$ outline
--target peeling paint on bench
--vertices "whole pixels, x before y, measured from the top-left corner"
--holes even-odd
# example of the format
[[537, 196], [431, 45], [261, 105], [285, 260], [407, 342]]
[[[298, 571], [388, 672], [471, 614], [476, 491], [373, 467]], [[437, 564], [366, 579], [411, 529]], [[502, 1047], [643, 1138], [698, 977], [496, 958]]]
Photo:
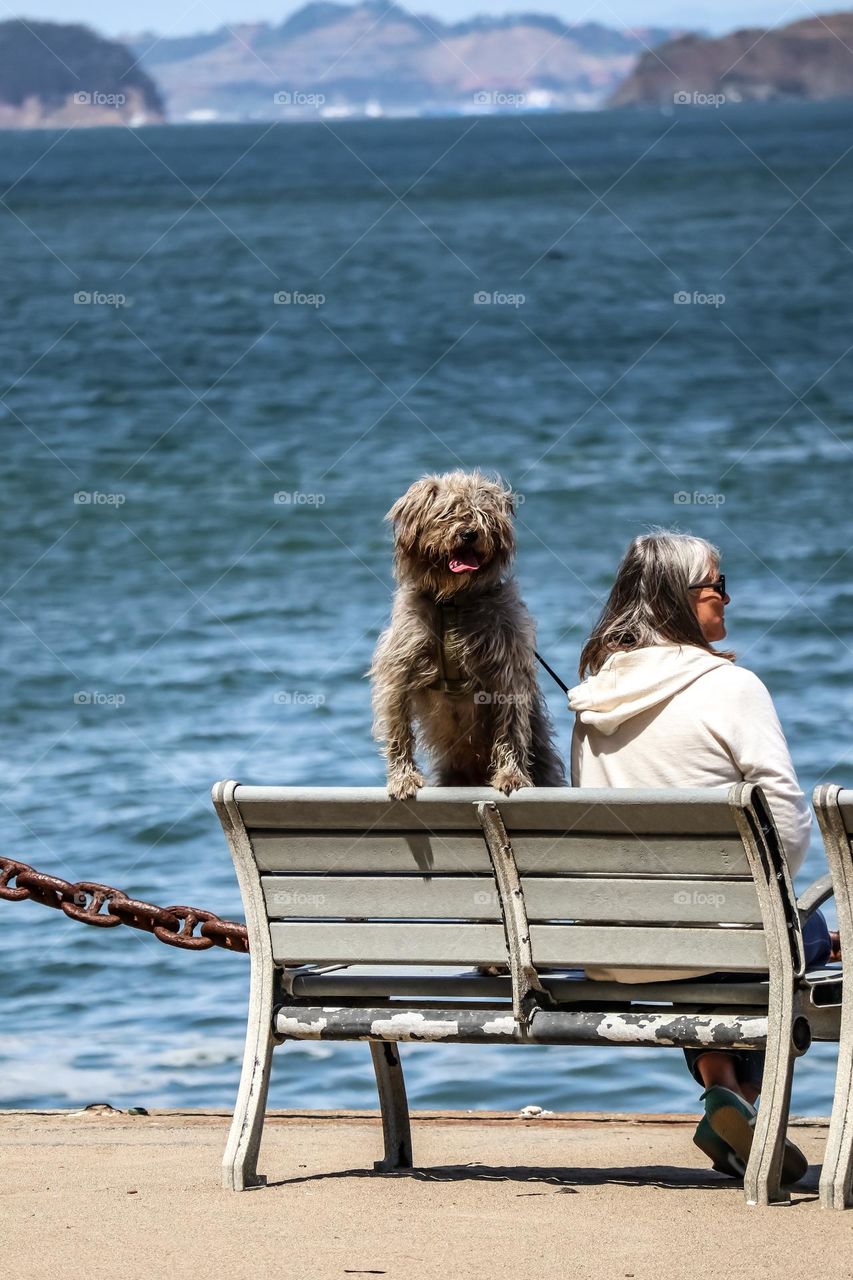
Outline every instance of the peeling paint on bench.
[[277, 1028], [278, 1034], [303, 1039], [315, 1038], [322, 1039], [322, 1033], [327, 1025], [327, 1019], [323, 1017], [313, 1020], [304, 1021], [298, 1017], [279, 1015], [277, 1022]]
[[516, 1030], [516, 1023], [514, 1017], [510, 1015], [506, 1015], [484, 1022], [483, 1026], [483, 1030], [486, 1034], [495, 1035], [505, 1035], [509, 1037], [513, 1037]]
[[410, 1040], [425, 1039], [434, 1040], [458, 1037], [458, 1021], [430, 1019], [420, 1012], [406, 1012], [393, 1015], [389, 1018], [376, 1019], [371, 1023], [370, 1034], [382, 1038], [391, 1038], [399, 1040]]
[[743, 1018], [732, 1017], [723, 1025], [717, 1017], [677, 1015], [673, 1016], [651, 1016], [611, 1013], [596, 1022], [593, 1030], [594, 1038], [615, 1043], [630, 1043], [646, 1044], [656, 1042], [662, 1045], [679, 1046], [690, 1040], [698, 1042], [697, 1047], [707, 1045], [721, 1045], [729, 1048], [735, 1043], [762, 1045], [766, 1039], [766, 1018], [751, 1017]]

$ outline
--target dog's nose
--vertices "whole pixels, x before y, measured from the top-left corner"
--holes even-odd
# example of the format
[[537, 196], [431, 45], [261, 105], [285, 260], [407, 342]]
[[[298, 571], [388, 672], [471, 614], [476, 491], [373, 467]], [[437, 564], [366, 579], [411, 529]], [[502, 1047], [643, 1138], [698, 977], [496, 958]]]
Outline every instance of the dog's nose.
[[477, 539], [478, 535], [478, 530], [471, 529], [462, 533], [462, 542], [466, 544], [474, 543]]

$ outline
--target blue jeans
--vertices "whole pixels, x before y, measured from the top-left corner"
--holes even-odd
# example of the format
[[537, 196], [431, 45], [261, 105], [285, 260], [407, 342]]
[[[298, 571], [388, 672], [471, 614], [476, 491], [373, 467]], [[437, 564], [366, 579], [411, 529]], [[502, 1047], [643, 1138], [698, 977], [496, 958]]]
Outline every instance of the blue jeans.
[[[732, 1059], [739, 1084], [751, 1084], [760, 1090], [763, 1074], [765, 1055], [763, 1050], [711, 1050], [702, 1048], [683, 1050], [689, 1069], [698, 1083], [704, 1084], [697, 1069], [698, 1060], [707, 1052], [724, 1052]], [[803, 927], [803, 935], [806, 970], [828, 963], [832, 948], [828, 927], [824, 915], [818, 909], [807, 921]], [[702, 979], [702, 981], [756, 981], [756, 974], [736, 974], [716, 973]]]

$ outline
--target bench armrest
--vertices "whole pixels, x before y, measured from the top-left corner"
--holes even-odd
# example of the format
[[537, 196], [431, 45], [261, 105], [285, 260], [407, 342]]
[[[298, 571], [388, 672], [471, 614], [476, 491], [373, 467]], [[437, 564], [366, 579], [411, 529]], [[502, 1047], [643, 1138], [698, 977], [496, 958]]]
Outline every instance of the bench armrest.
[[818, 908], [834, 894], [834, 890], [831, 875], [827, 873], [810, 884], [797, 901], [797, 906], [803, 923], [811, 917]]

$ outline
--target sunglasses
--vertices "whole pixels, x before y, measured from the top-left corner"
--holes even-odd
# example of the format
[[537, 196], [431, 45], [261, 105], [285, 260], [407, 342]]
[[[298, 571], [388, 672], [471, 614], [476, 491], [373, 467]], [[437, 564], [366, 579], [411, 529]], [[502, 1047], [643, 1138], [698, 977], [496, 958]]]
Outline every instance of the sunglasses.
[[726, 579], [724, 574], [720, 574], [716, 581], [706, 582], [702, 582], [690, 585], [689, 590], [704, 589], [711, 589], [718, 593], [721, 598], [726, 595]]

